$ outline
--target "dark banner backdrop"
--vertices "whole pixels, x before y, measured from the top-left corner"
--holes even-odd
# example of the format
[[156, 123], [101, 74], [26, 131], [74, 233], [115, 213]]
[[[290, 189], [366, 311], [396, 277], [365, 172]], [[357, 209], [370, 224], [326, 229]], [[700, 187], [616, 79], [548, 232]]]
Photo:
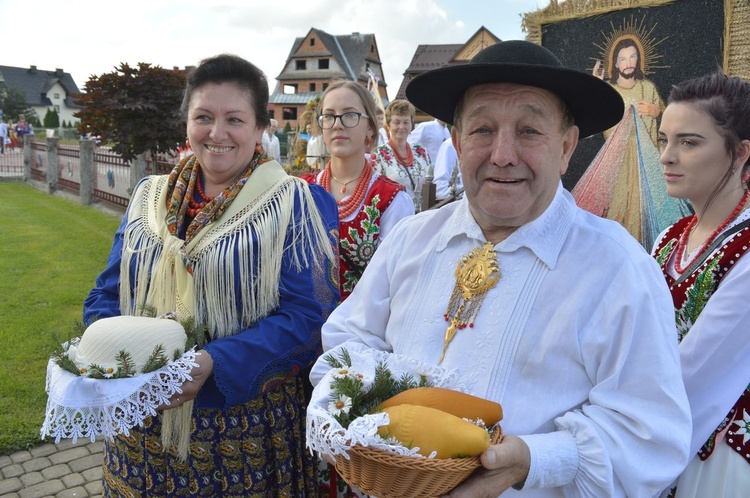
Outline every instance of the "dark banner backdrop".
[[[642, 35], [641, 43], [652, 46], [652, 66], [647, 68], [646, 78], [655, 84], [665, 105], [672, 84], [693, 77], [710, 72], [721, 66], [723, 57], [724, 2], [719, 0], [678, 0], [673, 3], [659, 6], [626, 9], [594, 17], [586, 17], [542, 25], [542, 45], [557, 55], [565, 66], [591, 73], [596, 60], [602, 60], [602, 48], [611, 37], [625, 26], [636, 26]], [[603, 135], [599, 134], [580, 141], [562, 183], [571, 190], [605, 141]]]

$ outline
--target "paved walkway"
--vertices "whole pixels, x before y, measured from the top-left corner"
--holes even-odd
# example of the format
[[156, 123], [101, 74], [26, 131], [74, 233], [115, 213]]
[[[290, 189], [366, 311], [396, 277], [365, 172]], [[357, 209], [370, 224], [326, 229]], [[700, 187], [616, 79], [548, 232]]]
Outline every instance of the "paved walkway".
[[87, 438], [79, 439], [74, 446], [69, 439], [63, 440], [58, 444], [46, 443], [31, 449], [0, 456], [0, 498], [31, 498], [54, 497], [59, 498], [102, 497], [102, 468], [103, 444], [100, 440], [93, 443]]

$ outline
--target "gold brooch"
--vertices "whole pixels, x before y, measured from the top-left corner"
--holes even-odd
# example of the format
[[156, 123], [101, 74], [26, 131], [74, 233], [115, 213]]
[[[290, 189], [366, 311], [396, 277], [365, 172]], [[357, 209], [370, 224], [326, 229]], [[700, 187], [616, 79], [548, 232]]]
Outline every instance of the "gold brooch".
[[475, 319], [486, 295], [497, 283], [501, 275], [496, 253], [491, 242], [487, 242], [481, 247], [473, 250], [458, 262], [455, 272], [456, 282], [444, 318], [449, 324], [445, 333], [443, 349], [438, 364], [443, 360], [448, 346], [458, 330], [468, 327], [473, 328]]

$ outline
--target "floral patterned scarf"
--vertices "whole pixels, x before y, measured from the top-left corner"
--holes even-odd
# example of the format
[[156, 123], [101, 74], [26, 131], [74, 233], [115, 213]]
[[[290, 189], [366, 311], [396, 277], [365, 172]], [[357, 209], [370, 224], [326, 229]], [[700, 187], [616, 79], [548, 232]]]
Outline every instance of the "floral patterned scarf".
[[[195, 155], [191, 155], [182, 159], [169, 175], [167, 202], [167, 215], [165, 221], [171, 234], [178, 237], [188, 219], [186, 215], [187, 209], [196, 189], [196, 182], [199, 181], [200, 165]], [[220, 217], [229, 207], [257, 166], [271, 160], [258, 143], [256, 147], [254, 156], [246, 169], [237, 181], [225, 189], [204, 207], [189, 224], [185, 233], [185, 244], [189, 243], [196, 234], [207, 225]]]

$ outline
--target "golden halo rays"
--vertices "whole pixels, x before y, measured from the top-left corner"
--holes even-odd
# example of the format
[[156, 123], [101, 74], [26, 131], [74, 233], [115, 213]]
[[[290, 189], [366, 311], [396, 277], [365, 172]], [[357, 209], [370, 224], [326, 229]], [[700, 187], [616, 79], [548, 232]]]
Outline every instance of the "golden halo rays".
[[638, 47], [640, 56], [639, 65], [644, 75], [652, 74], [654, 69], [663, 69], [671, 66], [657, 65], [662, 56], [656, 53], [656, 47], [669, 37], [665, 37], [659, 40], [654, 36], [655, 24], [650, 27], [646, 26], [645, 16], [637, 20], [631, 15], [630, 19], [623, 19], [621, 24], [618, 28], [610, 21], [611, 30], [608, 34], [602, 31], [603, 43], [592, 43], [600, 50], [599, 60], [602, 60], [606, 69], [605, 79], [611, 78], [612, 70], [613, 51], [618, 42], [628, 38], [632, 39]]

